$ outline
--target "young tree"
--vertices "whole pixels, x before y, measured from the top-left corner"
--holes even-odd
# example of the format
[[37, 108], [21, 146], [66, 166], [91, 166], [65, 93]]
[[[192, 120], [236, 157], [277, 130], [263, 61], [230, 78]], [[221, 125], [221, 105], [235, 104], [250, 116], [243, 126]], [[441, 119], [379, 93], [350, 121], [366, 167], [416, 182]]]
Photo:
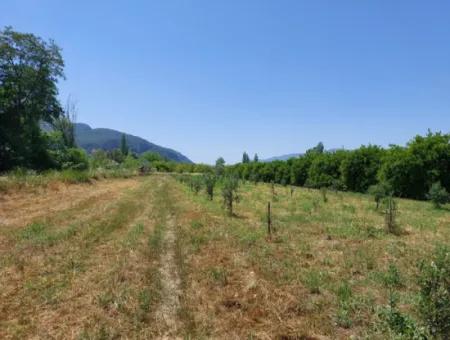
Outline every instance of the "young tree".
[[225, 171], [225, 160], [221, 157], [216, 160], [215, 169], [216, 176], [219, 177], [223, 176]]
[[191, 187], [193, 191], [196, 195], [198, 194], [202, 187], [202, 178], [199, 176], [192, 176], [191, 181]]
[[129, 151], [129, 148], [127, 142], [126, 135], [123, 133], [122, 132], [121, 139], [121, 145], [120, 149], [123, 155], [128, 155]]
[[46, 148], [46, 142], [40, 127], [41, 121], [50, 123], [62, 113], [62, 109], [58, 99], [57, 81], [64, 76], [63, 71], [64, 63], [58, 46], [52, 41], [47, 42], [32, 34], [25, 34], [13, 31], [11, 27], [0, 30], [0, 171], [5, 171], [17, 166], [30, 167], [40, 169], [50, 166], [50, 160]]
[[205, 186], [206, 192], [210, 200], [212, 201], [214, 196], [214, 188], [216, 183], [216, 179], [215, 175], [208, 173], [203, 176], [203, 181]]
[[239, 202], [239, 197], [238, 193], [239, 183], [238, 179], [235, 177], [227, 176], [229, 177], [225, 177], [223, 181], [222, 194], [224, 200], [224, 204], [230, 216], [234, 215], [233, 214], [233, 206], [234, 202]]
[[427, 195], [427, 198], [431, 201], [432, 201], [435, 208], [440, 208], [441, 206], [442, 205], [447, 203], [450, 199], [450, 197], [448, 193], [445, 188], [443, 188], [440, 182], [435, 182], [431, 187]]
[[254, 163], [258, 163], [259, 161], [259, 159], [258, 154], [255, 153], [253, 161]]
[[242, 163], [247, 164], [245, 163], [250, 163], [250, 159], [246, 151], [245, 153], [244, 151], [242, 159]]
[[374, 198], [375, 203], [376, 201], [376, 209], [378, 210], [380, 202], [387, 196], [389, 195], [391, 190], [389, 189], [389, 185], [385, 183], [382, 182], [377, 184], [370, 186], [368, 190], [368, 194], [372, 195]]
[[385, 198], [385, 225], [387, 232], [394, 234], [399, 234], [400, 230], [396, 222], [397, 210], [397, 203], [392, 196], [389, 196]]

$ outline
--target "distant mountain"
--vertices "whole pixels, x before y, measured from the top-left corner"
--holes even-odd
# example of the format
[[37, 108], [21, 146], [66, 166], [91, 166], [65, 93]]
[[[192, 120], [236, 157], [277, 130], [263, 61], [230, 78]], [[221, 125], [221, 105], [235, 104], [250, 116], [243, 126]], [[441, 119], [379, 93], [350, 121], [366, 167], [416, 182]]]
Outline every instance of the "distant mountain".
[[[75, 128], [76, 142], [78, 146], [84, 149], [88, 152], [91, 152], [96, 149], [111, 150], [120, 147], [122, 132], [105, 128], [92, 128], [88, 125], [83, 123], [76, 123]], [[151, 143], [144, 139], [133, 135], [126, 134], [127, 143], [131, 151], [140, 154], [148, 151], [157, 153], [166, 158], [172, 161], [183, 163], [192, 163], [192, 161], [182, 154], [174, 150], [159, 146], [155, 144]]]
[[272, 157], [261, 161], [264, 162], [271, 162], [281, 160], [281, 161], [285, 161], [292, 158], [297, 158], [303, 155], [304, 154], [296, 153], [292, 153], [294, 154], [289, 154], [278, 156]]
[[[284, 161], [294, 158], [296, 158], [301, 157], [305, 155], [305, 153], [291, 153], [293, 154], [289, 154], [278, 156], [273, 157], [263, 160], [261, 161], [263, 162]], [[331, 148], [333, 149], [328, 149], [323, 152], [329, 153], [333, 153], [340, 150], [344, 150], [344, 148]]]

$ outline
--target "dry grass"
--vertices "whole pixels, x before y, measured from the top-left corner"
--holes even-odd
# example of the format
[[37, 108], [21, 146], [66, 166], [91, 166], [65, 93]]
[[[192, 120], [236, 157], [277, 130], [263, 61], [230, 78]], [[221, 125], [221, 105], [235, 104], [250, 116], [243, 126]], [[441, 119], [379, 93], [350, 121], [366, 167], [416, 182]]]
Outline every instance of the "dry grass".
[[[372, 338], [385, 338], [387, 334], [373, 326], [379, 322], [377, 315], [378, 309], [387, 304], [389, 291], [383, 281], [390, 264], [394, 264], [401, 276], [403, 284], [399, 289], [402, 310], [415, 315], [414, 302], [416, 291], [417, 264], [420, 259], [427, 258], [437, 243], [450, 243], [450, 215], [448, 210], [436, 210], [428, 203], [400, 199], [398, 223], [403, 232], [399, 237], [385, 232], [383, 214], [375, 210], [375, 204], [368, 196], [356, 194], [328, 193], [326, 203], [318, 190], [297, 189], [292, 200], [288, 188], [277, 187], [277, 196], [272, 205], [276, 232], [271, 240], [266, 234], [265, 216], [267, 201], [273, 200], [270, 185], [246, 185], [241, 189], [242, 199], [236, 210], [237, 217], [232, 219], [225, 216], [219, 200], [211, 203], [204, 197], [198, 197], [183, 189], [194, 203], [186, 211], [183, 240], [190, 254], [187, 264], [190, 268], [189, 283], [186, 293], [194, 324], [192, 334], [206, 337], [251, 338], [347, 338], [351, 335]], [[349, 291], [342, 299], [341, 289]]]
[[399, 200], [398, 224], [403, 231], [399, 237], [385, 232], [383, 215], [375, 210], [375, 203], [365, 195], [328, 192], [325, 203], [319, 191], [296, 189], [293, 199], [288, 188], [276, 187], [277, 197], [272, 203], [275, 232], [272, 238], [267, 237], [265, 222], [266, 203], [273, 198], [269, 185], [246, 185], [241, 188], [242, 201], [236, 206], [236, 217], [228, 218], [218, 195], [212, 202], [203, 194], [196, 195], [167, 175], [155, 175], [147, 178], [107, 180], [88, 185], [82, 184], [43, 189], [39, 192], [10, 192], [0, 203], [0, 299], [0, 338], [71, 338], [78, 339], [131, 338], [202, 338], [309, 339], [361, 337], [385, 339], [386, 333], [379, 327], [378, 308], [388, 303], [388, 282], [402, 280], [395, 288], [400, 295], [400, 309], [414, 316], [416, 262], [427, 257], [436, 243], [450, 243], [450, 213], [446, 210], [434, 210], [429, 203]]

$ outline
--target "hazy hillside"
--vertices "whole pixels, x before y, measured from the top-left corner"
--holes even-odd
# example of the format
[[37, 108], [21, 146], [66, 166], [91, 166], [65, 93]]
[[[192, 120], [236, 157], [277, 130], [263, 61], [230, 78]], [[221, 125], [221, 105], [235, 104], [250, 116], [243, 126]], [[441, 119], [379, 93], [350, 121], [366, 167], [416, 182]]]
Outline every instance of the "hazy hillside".
[[[110, 150], [115, 148], [119, 148], [122, 134], [122, 132], [105, 128], [92, 128], [88, 125], [83, 123], [76, 123], [75, 129], [77, 145], [89, 152], [96, 149]], [[126, 134], [128, 144], [131, 150], [139, 154], [148, 151], [155, 152], [168, 159], [173, 161], [185, 163], [192, 163], [192, 161], [182, 154], [174, 150], [162, 147], [155, 144], [151, 143], [144, 139], [133, 135]]]
[[292, 158], [296, 158], [303, 155], [304, 154], [296, 153], [291, 153], [293, 154], [289, 154], [278, 156], [273, 157], [263, 160], [263, 162], [271, 162], [275, 161], [280, 160], [284, 161]]
[[[267, 159], [262, 160], [262, 162], [284, 161], [294, 158], [297, 158], [302, 156], [306, 154], [302, 153], [290, 153], [292, 154], [287, 154], [279, 156], [275, 156]], [[341, 149], [333, 148], [331, 149], [325, 150], [325, 152], [335, 152]]]

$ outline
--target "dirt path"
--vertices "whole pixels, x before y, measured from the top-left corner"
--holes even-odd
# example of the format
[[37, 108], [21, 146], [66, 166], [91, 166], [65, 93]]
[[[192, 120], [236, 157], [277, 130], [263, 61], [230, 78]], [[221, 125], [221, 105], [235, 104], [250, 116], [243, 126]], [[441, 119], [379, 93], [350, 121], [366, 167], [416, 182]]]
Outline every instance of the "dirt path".
[[164, 251], [161, 256], [160, 263], [161, 263], [160, 270], [162, 289], [162, 301], [156, 313], [157, 319], [158, 321], [162, 322], [164, 331], [160, 338], [165, 339], [173, 339], [177, 335], [180, 328], [180, 322], [178, 316], [178, 312], [180, 308], [180, 297], [182, 293], [180, 286], [181, 286], [181, 282], [176, 261], [176, 255], [175, 251], [176, 243], [176, 234], [175, 230], [176, 226], [175, 220], [173, 214], [168, 214], [166, 221], [166, 228], [163, 239]]

